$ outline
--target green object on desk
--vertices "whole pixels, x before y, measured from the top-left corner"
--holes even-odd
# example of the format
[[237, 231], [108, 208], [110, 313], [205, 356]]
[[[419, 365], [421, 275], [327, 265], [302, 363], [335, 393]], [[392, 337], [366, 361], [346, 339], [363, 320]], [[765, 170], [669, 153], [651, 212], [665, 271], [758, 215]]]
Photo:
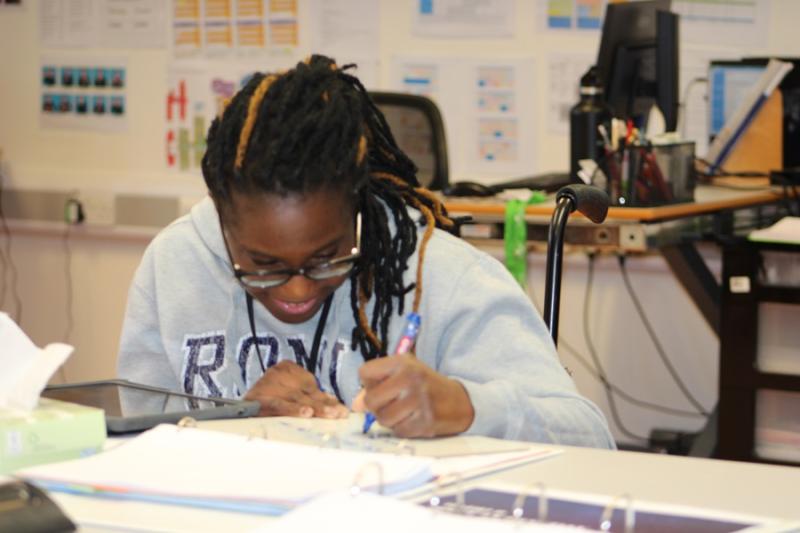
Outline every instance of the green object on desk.
[[546, 198], [546, 194], [540, 191], [533, 191], [527, 200], [512, 199], [505, 204], [504, 237], [505, 263], [507, 268], [520, 285], [525, 289], [527, 278], [527, 225], [525, 219], [525, 210], [527, 206], [544, 202]]
[[106, 437], [104, 410], [46, 398], [40, 398], [38, 405], [32, 412], [0, 408], [0, 474], [7, 474], [26, 466], [72, 459], [92, 454], [102, 450]]

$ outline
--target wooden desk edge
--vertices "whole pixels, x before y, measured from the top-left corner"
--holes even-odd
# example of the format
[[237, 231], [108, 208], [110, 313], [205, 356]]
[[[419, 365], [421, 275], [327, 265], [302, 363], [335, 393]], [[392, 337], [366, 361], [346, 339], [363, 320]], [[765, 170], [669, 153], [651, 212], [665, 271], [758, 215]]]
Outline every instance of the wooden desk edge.
[[[783, 198], [783, 193], [776, 190], [760, 190], [739, 197], [699, 202], [692, 202], [650, 207], [609, 207], [608, 219], [635, 221], [644, 222], [653, 222], [717, 212], [728, 209], [735, 209], [773, 203]], [[450, 213], [467, 213], [477, 215], [491, 215], [503, 217], [504, 212], [504, 204], [500, 202], [489, 203], [464, 201], [451, 201], [445, 200], [445, 206]], [[528, 206], [525, 214], [535, 216], [549, 216], [553, 214], [554, 204]]]

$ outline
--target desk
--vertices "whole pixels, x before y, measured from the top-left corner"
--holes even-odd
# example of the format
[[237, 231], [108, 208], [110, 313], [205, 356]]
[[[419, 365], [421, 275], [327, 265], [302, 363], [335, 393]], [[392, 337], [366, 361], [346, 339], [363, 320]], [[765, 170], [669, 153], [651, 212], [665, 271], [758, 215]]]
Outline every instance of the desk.
[[[788, 520], [800, 520], [800, 509], [792, 499], [800, 482], [800, 469], [790, 467], [617, 451], [599, 450], [561, 446], [563, 454], [541, 462], [533, 463], [471, 481], [464, 488], [490, 482], [515, 483], [521, 490], [539, 481], [550, 488], [605, 495], [631, 494], [634, 499], [715, 509], [735, 513], [760, 515]], [[54, 493], [55, 498], [72, 518], [81, 525], [81, 532], [108, 531], [110, 524], [137, 530], [202, 531], [240, 531], [268, 523], [271, 518], [245, 514], [209, 511], [195, 508], [90, 498]], [[213, 424], [214, 429], [245, 433], [267, 429], [280, 419], [246, 419]]]
[[[593, 225], [580, 214], [574, 214], [565, 232], [565, 242], [614, 252], [639, 253], [655, 248], [663, 256], [676, 278], [686, 291], [712, 330], [719, 335], [721, 287], [696, 248], [696, 241], [735, 233], [731, 214], [738, 210], [776, 205], [784, 199], [784, 192], [778, 188], [746, 190], [702, 185], [696, 188], [694, 202], [650, 207], [610, 207], [606, 222], [601, 225]], [[504, 204], [495, 199], [446, 198], [445, 205], [453, 216], [470, 215], [477, 223], [475, 227], [464, 226], [464, 237], [476, 244], [503, 237]], [[529, 241], [535, 241], [531, 248], [542, 247], [546, 244], [548, 227], [554, 208], [554, 200], [525, 208]], [[713, 453], [716, 441], [716, 416], [712, 416], [693, 453], [707, 457]], [[689, 221], [696, 222], [699, 217], [709, 217], [710, 222], [693, 227], [689, 238], [681, 225]], [[756, 219], [756, 225], [763, 225], [772, 221]]]

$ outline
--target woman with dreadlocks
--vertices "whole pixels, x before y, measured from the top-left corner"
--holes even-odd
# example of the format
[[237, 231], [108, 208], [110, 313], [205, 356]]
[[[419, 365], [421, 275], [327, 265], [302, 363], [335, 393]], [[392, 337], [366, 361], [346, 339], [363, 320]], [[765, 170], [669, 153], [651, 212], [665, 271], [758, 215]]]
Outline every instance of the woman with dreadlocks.
[[[259, 400], [263, 416], [346, 417], [355, 398], [384, 426], [405, 437], [448, 435], [465, 432], [508, 438], [607, 447], [614, 445], [598, 408], [580, 396], [558, 360], [546, 328], [527, 297], [499, 262], [449, 233], [455, 226], [435, 196], [417, 184], [415, 164], [399, 149], [384, 118], [358, 80], [327, 57], [314, 56], [283, 74], [255, 74], [210, 127], [202, 169], [210, 196], [166, 229], [149, 245], [131, 287], [121, 343], [119, 375], [130, 380], [199, 395]], [[411, 310], [423, 317], [413, 353], [389, 357]]]

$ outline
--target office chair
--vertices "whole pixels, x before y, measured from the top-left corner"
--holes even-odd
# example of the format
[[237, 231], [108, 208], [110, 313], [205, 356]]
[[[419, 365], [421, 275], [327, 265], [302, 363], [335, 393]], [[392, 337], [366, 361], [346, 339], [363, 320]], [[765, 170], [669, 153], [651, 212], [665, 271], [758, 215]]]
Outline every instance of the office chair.
[[610, 202], [608, 194], [603, 190], [597, 187], [586, 185], [573, 184], [561, 188], [556, 195], [556, 207], [553, 213], [549, 227], [548, 234], [544, 311], [544, 319], [555, 345], [557, 346], [560, 291], [563, 253], [563, 239], [567, 221], [570, 213], [577, 210], [593, 222], [599, 224], [605, 220]]
[[383, 112], [399, 146], [414, 162], [419, 167], [418, 178], [422, 185], [432, 190], [441, 190], [448, 184], [449, 176], [446, 139], [442, 117], [437, 105], [429, 98], [419, 95], [401, 93], [370, 91], [369, 95], [378, 107]]

